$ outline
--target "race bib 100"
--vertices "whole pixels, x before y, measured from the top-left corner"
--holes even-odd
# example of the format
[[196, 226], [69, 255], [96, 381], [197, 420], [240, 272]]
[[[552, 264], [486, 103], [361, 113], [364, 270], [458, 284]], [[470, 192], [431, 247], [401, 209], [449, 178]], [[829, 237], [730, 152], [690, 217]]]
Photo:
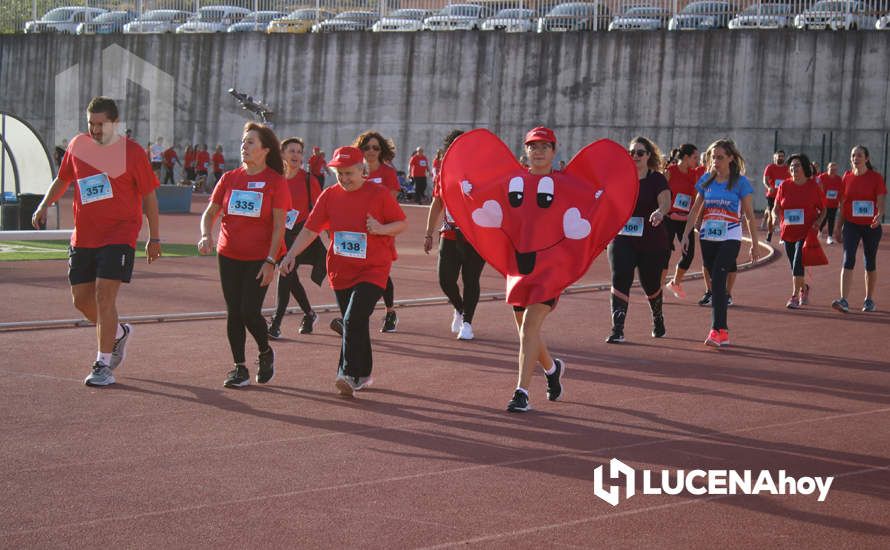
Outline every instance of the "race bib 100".
[[784, 218], [786, 225], [804, 225], [804, 213], [803, 209], [788, 209], [784, 211]]
[[681, 193], [678, 193], [674, 200], [673, 207], [678, 210], [689, 212], [691, 207], [692, 197], [689, 195]]
[[227, 212], [231, 215], [235, 215], [258, 218], [261, 214], [263, 198], [263, 194], [259, 192], [239, 190], [234, 190], [230, 195]]
[[299, 210], [292, 209], [286, 213], [285, 226], [287, 230], [292, 230], [299, 216]]
[[855, 217], [874, 217], [874, 201], [852, 201], [852, 215]]
[[642, 217], [631, 217], [619, 233], [620, 236], [641, 237], [644, 230], [644, 221]]
[[77, 180], [81, 200], [81, 204], [85, 205], [95, 202], [113, 198], [113, 192], [110, 180], [105, 173], [102, 173]]
[[727, 221], [723, 220], [704, 220], [700, 230], [700, 237], [705, 240], [722, 241], [727, 239], [728, 227]]
[[338, 231], [334, 233], [334, 253], [338, 255], [347, 257], [365, 259], [367, 254], [367, 237], [366, 233], [356, 232]]

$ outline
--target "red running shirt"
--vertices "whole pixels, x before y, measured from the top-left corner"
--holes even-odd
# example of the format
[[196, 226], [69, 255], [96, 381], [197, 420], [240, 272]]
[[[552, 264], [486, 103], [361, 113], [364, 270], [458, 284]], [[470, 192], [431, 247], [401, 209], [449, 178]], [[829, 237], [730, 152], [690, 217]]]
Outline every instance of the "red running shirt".
[[412, 156], [409, 162], [409, 175], [412, 177], [426, 177], [429, 166], [427, 157], [420, 155], [412, 155]]
[[[307, 173], [302, 169], [292, 178], [287, 179], [287, 185], [291, 195], [291, 209], [298, 211], [295, 220], [295, 224], [303, 222], [309, 217], [309, 198], [307, 195]], [[321, 192], [321, 187], [317, 177], [312, 177], [309, 186], [313, 205], [317, 202]]]
[[702, 172], [699, 167], [688, 171], [687, 173], [683, 173], [677, 165], [670, 165], [666, 170], [669, 176], [668, 183], [671, 193], [671, 209], [668, 215], [672, 220], [684, 221], [687, 219], [696, 195], [695, 186]]
[[[441, 238], [449, 240], [456, 240], [456, 235], [454, 230], [456, 226], [443, 201], [442, 202], [442, 206], [444, 213], [444, 217], [442, 226], [440, 229], [440, 234]], [[433, 191], [433, 197], [442, 200], [441, 186], [439, 175], [437, 170], [434, 182]]]
[[194, 150], [184, 153], [184, 168], [187, 169], [194, 168], [196, 160], [196, 152]]
[[307, 221], [305, 227], [313, 232], [330, 231], [332, 242], [327, 255], [327, 267], [331, 287], [336, 290], [348, 289], [361, 282], [368, 282], [385, 289], [393, 260], [395, 237], [369, 234], [366, 227], [368, 213], [382, 224], [405, 220], [405, 215], [389, 191], [381, 186], [364, 183], [359, 189], [349, 192], [340, 185], [333, 185], [323, 191]]
[[805, 239], [810, 229], [825, 207], [825, 197], [815, 180], [811, 179], [799, 186], [791, 180], [782, 184], [777, 193], [776, 203], [783, 211], [781, 226], [781, 240], [788, 242], [797, 242]]
[[841, 176], [831, 175], [827, 173], [823, 173], [818, 177], [818, 181], [821, 183], [822, 189], [826, 197], [826, 208], [837, 208], [839, 205], [839, 200], [843, 190], [843, 180]]
[[163, 156], [163, 162], [166, 167], [171, 168], [174, 166], [174, 160], [178, 160], [178, 156], [175, 150], [171, 147], [164, 151]]
[[196, 170], [199, 172], [206, 172], [210, 161], [210, 154], [206, 151], [198, 151], [196, 154]]
[[[216, 186], [211, 197], [211, 202], [220, 206], [222, 211], [221, 231], [217, 248], [218, 253], [232, 259], [247, 261], [263, 260], [267, 257], [271, 243], [273, 227], [273, 209], [280, 209], [286, 212], [291, 209], [291, 196], [283, 176], [269, 168], [258, 174], [248, 175], [243, 166], [223, 174]], [[286, 251], [283, 235], [276, 259], [280, 258]]]
[[379, 167], [368, 175], [367, 181], [371, 183], [381, 184], [391, 191], [398, 192], [401, 190], [396, 170], [391, 166], [384, 163], [381, 163]]
[[223, 166], [225, 162], [224, 156], [220, 153], [214, 153], [212, 157], [213, 169], [213, 173], [221, 173], [223, 170]]
[[772, 198], [776, 197], [778, 187], [783, 181], [791, 179], [790, 171], [787, 165], [783, 165], [769, 164], [764, 171], [764, 177], [769, 185], [769, 188], [766, 192], [766, 196]]
[[859, 225], [871, 225], [878, 206], [878, 196], [887, 195], [886, 187], [883, 177], [873, 170], [869, 170], [865, 173], [857, 176], [850, 170], [843, 177], [843, 191], [841, 197], [844, 219]]
[[152, 170], [145, 150], [135, 141], [122, 137], [109, 145], [103, 146], [96, 143], [89, 134], [79, 134], [69, 144], [58, 172], [58, 177], [67, 187], [74, 182], [75, 188], [73, 205], [74, 227], [70, 242], [72, 247], [97, 248], [109, 245], [127, 245], [135, 248], [143, 217], [142, 197], [153, 192], [159, 186], [159, 182]]

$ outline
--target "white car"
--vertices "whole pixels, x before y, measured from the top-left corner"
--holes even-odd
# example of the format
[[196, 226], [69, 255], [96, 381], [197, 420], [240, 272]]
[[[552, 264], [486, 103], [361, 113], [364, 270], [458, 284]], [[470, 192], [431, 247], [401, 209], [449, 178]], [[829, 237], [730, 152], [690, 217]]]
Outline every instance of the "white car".
[[39, 20], [26, 22], [24, 32], [29, 34], [48, 33], [62, 33], [75, 34], [78, 26], [82, 23], [90, 22], [96, 17], [106, 12], [106, 9], [82, 7], [61, 7], [50, 10]]
[[813, 5], [794, 19], [794, 26], [799, 29], [829, 29], [836, 30], [843, 29], [847, 30], [876, 28], [877, 19], [866, 3], [854, 0], [822, 0]]
[[655, 6], [638, 6], [629, 8], [622, 14], [614, 18], [609, 25], [608, 30], [655, 30], [664, 28], [671, 14], [666, 9]]
[[791, 4], [771, 3], [757, 3], [749, 6], [739, 15], [730, 20], [728, 27], [730, 29], [748, 29], [752, 28], [769, 29], [788, 28], [792, 26], [794, 16]]
[[219, 33], [226, 32], [230, 26], [239, 22], [245, 17], [251, 13], [249, 9], [230, 6], [206, 6], [198, 9], [195, 16], [187, 22], [176, 29], [176, 33], [180, 34], [191, 33]]
[[485, 31], [498, 30], [508, 32], [529, 32], [535, 30], [537, 18], [536, 12], [532, 9], [506, 8], [501, 10], [491, 17], [482, 22], [481, 30]]
[[445, 7], [437, 14], [425, 19], [423, 25], [423, 30], [443, 31], [458, 30], [474, 30], [479, 29], [486, 14], [483, 6], [475, 4], [453, 4]]
[[366, 11], [348, 11], [340, 13], [333, 18], [323, 21], [312, 26], [311, 31], [315, 33], [370, 30], [373, 24], [378, 20], [378, 16], [376, 12]]
[[243, 18], [240, 22], [230, 25], [227, 30], [228, 33], [251, 32], [266, 32], [268, 25], [271, 21], [285, 17], [287, 14], [283, 12], [273, 11], [257, 11], [251, 13]]
[[173, 33], [181, 25], [185, 23], [193, 14], [190, 12], [178, 10], [152, 10], [145, 13], [134, 21], [125, 25], [124, 30], [124, 34], [140, 34]]
[[875, 27], [878, 30], [890, 30], [890, 13], [877, 20]]
[[418, 9], [406, 8], [396, 10], [378, 21], [372, 27], [372, 31], [377, 32], [413, 32], [422, 30], [423, 24], [423, 20], [431, 16], [433, 12], [423, 9]]

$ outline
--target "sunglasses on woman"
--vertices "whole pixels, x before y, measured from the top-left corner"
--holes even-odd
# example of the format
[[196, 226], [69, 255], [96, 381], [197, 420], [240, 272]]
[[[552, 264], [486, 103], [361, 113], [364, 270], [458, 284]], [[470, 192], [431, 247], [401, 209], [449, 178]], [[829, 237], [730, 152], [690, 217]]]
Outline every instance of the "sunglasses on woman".
[[642, 157], [648, 154], [648, 151], [644, 149], [632, 149], [627, 152], [633, 157]]

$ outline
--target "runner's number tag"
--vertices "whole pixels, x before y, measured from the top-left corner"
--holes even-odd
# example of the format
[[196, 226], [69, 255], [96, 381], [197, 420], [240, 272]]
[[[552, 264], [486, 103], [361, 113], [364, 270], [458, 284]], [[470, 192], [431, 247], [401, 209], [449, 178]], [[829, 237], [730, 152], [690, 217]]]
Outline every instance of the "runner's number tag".
[[852, 201], [852, 211], [854, 217], [874, 217], [874, 201]]
[[721, 241], [726, 240], [727, 236], [727, 229], [728, 223], [724, 220], [704, 220], [700, 230], [701, 238], [706, 240]]
[[287, 211], [285, 222], [285, 226], [288, 231], [293, 229], [299, 215], [299, 210], [294, 209]]
[[85, 205], [90, 203], [113, 198], [113, 191], [110, 181], [105, 173], [102, 173], [77, 180], [80, 193], [81, 203]]
[[784, 211], [784, 218], [786, 225], [804, 225], [804, 213], [803, 209], [788, 209]]
[[678, 193], [674, 200], [673, 207], [678, 210], [689, 212], [691, 205], [692, 200], [691, 196], [683, 193]]
[[338, 255], [347, 257], [365, 259], [367, 254], [367, 234], [359, 232], [338, 231], [334, 233], [334, 253]]
[[642, 217], [631, 217], [619, 233], [621, 236], [640, 237], [643, 235], [644, 227], [644, 221]]
[[826, 198], [832, 200], [837, 199], [838, 197], [838, 191], [836, 190], [828, 190], [826, 193]]
[[228, 214], [235, 215], [258, 218], [261, 214], [263, 198], [263, 194], [259, 192], [239, 190], [233, 190], [230, 196], [228, 207]]
[[780, 187], [784, 180], [782, 179], [776, 179], [774, 185], [777, 190]]

